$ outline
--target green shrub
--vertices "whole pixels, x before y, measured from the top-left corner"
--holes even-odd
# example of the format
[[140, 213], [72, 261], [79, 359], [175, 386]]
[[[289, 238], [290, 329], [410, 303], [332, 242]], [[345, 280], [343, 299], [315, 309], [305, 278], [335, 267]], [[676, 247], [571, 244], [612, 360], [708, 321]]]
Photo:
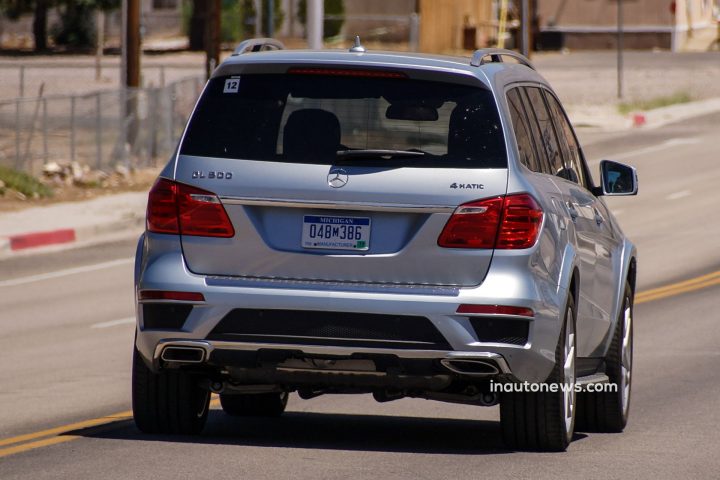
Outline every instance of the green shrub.
[[[253, 0], [221, 0], [221, 42], [232, 43], [255, 37], [255, 9]], [[189, 0], [184, 0], [181, 9], [183, 33], [190, 35], [191, 21], [193, 14], [193, 2]], [[281, 4], [281, 0], [274, 0], [274, 26], [275, 30], [279, 29], [283, 22], [285, 14]], [[267, 0], [262, 0], [263, 18], [267, 18]], [[267, 28], [264, 20], [260, 30], [263, 33]]]
[[30, 175], [7, 167], [0, 166], [0, 178], [6, 187], [17, 191], [29, 197], [49, 197], [53, 195], [53, 190]]
[[678, 104], [691, 102], [693, 99], [689, 93], [685, 92], [677, 92], [671, 95], [658, 97], [647, 100], [632, 101], [628, 102], [623, 102], [618, 105], [619, 112], [624, 115], [636, 111], [645, 111], [668, 106]]

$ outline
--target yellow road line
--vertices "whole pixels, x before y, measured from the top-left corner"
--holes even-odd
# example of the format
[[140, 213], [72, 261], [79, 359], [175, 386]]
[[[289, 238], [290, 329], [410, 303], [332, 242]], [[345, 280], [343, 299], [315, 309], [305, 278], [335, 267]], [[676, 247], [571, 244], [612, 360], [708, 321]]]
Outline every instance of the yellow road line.
[[[68, 432], [107, 424], [118, 421], [132, 419], [132, 411], [124, 411], [115, 414], [74, 423], [62, 426], [0, 440], [0, 447], [6, 446], [10, 447], [0, 449], [0, 457], [81, 438], [76, 435], [61, 435]], [[713, 286], [720, 285], [720, 270], [711, 273], [676, 283], [637, 293], [635, 299], [636, 304], [644, 303], [702, 289]], [[214, 398], [210, 403], [211, 408], [219, 406], [219, 398]], [[37, 439], [41, 440], [29, 442]]]
[[635, 298], [635, 304], [643, 303], [697, 290], [720, 284], [720, 270], [714, 272], [687, 280], [638, 293]]
[[[0, 440], [0, 447], [13, 444], [20, 443], [39, 438], [57, 435], [72, 431], [96, 426], [115, 421], [132, 418], [132, 411], [123, 411], [115, 414], [97, 418], [74, 423], [41, 431]], [[0, 450], [1, 455], [4, 450]]]
[[[83, 437], [79, 435], [64, 435], [65, 433], [83, 429], [105, 425], [115, 422], [132, 419], [132, 411], [129, 410], [105, 416], [31, 433], [0, 440], [0, 447], [9, 446], [6, 448], [0, 448], [0, 458], [14, 454], [81, 438]], [[216, 407], [220, 405], [219, 398], [214, 398], [210, 403], [210, 407]]]
[[4, 449], [0, 449], [0, 458], [10, 455], [34, 449], [62, 443], [80, 438], [80, 437], [72, 435], [67, 435], [63, 436], [58, 436], [46, 438], [42, 440], [12, 446]]

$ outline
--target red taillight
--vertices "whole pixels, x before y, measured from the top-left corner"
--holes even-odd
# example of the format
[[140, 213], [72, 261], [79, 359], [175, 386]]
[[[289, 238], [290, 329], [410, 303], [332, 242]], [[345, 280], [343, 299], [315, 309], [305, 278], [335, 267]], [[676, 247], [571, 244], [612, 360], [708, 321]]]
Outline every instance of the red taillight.
[[343, 69], [319, 68], [290, 68], [287, 73], [290, 74], [313, 75], [335, 76], [350, 77], [390, 78], [395, 78], [399, 79], [408, 77], [402, 72], [375, 70]]
[[221, 202], [215, 194], [201, 189], [163, 179], [159, 179], [150, 191], [147, 212], [147, 227], [149, 232], [228, 238], [234, 236], [234, 229]]
[[190, 186], [179, 184], [178, 204], [180, 231], [181, 235], [206, 236], [228, 238], [234, 236], [234, 229], [221, 202], [215, 194]]
[[469, 203], [459, 206], [448, 221], [438, 240], [438, 246], [449, 248], [482, 248], [489, 249], [494, 247], [499, 223], [501, 217], [503, 201], [502, 196]]
[[521, 249], [528, 248], [534, 245], [537, 239], [542, 221], [543, 211], [531, 195], [527, 194], [515, 194], [504, 197], [497, 197], [464, 204], [457, 208], [445, 226], [438, 240], [438, 245], [445, 248], [508, 249]]
[[511, 315], [517, 315], [530, 317], [534, 317], [534, 312], [532, 309], [524, 307], [507, 306], [499, 305], [484, 305], [462, 304], [457, 309], [456, 313], [461, 314], [488, 314]]
[[535, 243], [539, 234], [543, 216], [543, 211], [534, 198], [528, 194], [519, 194], [517, 195], [510, 195], [505, 198], [503, 217], [497, 239], [496, 248], [501, 249], [523, 249], [532, 247]]
[[152, 290], [141, 290], [138, 295], [139, 300], [166, 300], [189, 301], [205, 301], [204, 297], [202, 293], [194, 292], [168, 291]]
[[149, 193], [147, 209], [147, 227], [148, 231], [158, 233], [164, 233], [179, 234], [178, 218], [177, 211], [177, 184], [171, 181], [160, 178], [155, 183]]

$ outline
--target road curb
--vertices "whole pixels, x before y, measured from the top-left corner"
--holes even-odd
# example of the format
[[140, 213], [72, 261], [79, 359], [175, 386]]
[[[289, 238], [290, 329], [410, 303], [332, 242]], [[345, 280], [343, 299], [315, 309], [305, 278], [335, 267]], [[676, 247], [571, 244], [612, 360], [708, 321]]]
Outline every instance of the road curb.
[[43, 231], [19, 234], [8, 237], [9, 249], [15, 251], [44, 246], [65, 243], [73, 243], [76, 239], [75, 229], [66, 229], [68, 228], [49, 231]]
[[118, 222], [109, 222], [76, 228], [65, 228], [47, 231], [40, 231], [28, 232], [0, 237], [0, 260], [17, 255], [32, 253], [40, 253], [46, 249], [42, 247], [71, 246], [78, 243], [87, 244], [101, 240], [108, 241], [123, 238], [134, 233], [139, 234], [141, 229], [144, 225], [144, 218], [138, 217], [131, 217]]

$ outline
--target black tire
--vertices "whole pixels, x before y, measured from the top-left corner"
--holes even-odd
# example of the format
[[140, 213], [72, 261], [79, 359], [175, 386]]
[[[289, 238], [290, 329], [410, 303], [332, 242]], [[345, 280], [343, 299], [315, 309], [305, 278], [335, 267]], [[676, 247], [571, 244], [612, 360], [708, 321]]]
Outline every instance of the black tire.
[[[565, 397], [561, 388], [556, 391], [502, 393], [500, 405], [501, 426], [504, 443], [510, 448], [522, 450], [565, 451], [571, 440], [574, 429], [574, 407], [571, 408], [569, 429], [565, 417]], [[568, 325], [572, 328], [571, 334], [575, 332], [576, 314], [574, 299], [570, 296], [565, 310], [564, 321], [555, 353], [556, 363], [547, 383], [569, 384], [574, 388], [570, 395], [572, 405], [576, 404], [574, 395], [576, 346], [572, 344], [568, 359], [572, 358], [572, 378], [566, 378], [564, 367], [566, 336]], [[573, 334], [572, 341], [576, 338]]]
[[133, 357], [132, 386], [132, 402], [134, 421], [139, 430], [145, 433], [174, 434], [197, 434], [201, 432], [207, 420], [210, 397], [210, 391], [201, 389], [198, 385], [195, 378], [180, 370], [170, 370], [159, 373], [154, 373], [147, 367], [136, 348]]
[[277, 417], [284, 413], [287, 403], [289, 395], [287, 392], [270, 392], [272, 393], [250, 394], [221, 394], [220, 397], [221, 406], [225, 413], [232, 416], [246, 416]]
[[[608, 352], [605, 359], [606, 370], [610, 383], [617, 385], [617, 391], [593, 392], [580, 392], [578, 396], [577, 429], [580, 431], [614, 433], [622, 432], [627, 424], [630, 402], [632, 371], [633, 327], [633, 293], [631, 287], [626, 282], [622, 307]], [[627, 326], [627, 340], [629, 353], [623, 361], [623, 345]], [[628, 388], [623, 392], [625, 384]]]

